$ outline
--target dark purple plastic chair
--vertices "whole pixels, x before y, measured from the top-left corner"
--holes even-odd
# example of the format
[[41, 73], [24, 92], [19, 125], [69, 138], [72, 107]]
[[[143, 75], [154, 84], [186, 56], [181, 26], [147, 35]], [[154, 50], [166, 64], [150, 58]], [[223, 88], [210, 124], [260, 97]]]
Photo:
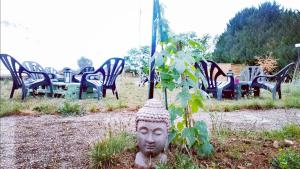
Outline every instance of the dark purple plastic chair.
[[76, 83], [80, 83], [81, 79], [83, 74], [89, 72], [94, 72], [94, 67], [90, 66], [86, 66], [88, 67], [84, 67], [78, 74], [73, 74], [72, 77], [72, 82]]
[[[12, 77], [13, 83], [12, 89], [10, 94], [10, 98], [12, 98], [15, 90], [21, 88], [22, 90], [22, 100], [24, 100], [30, 88], [31, 89], [35, 90], [40, 86], [49, 86], [51, 95], [53, 94], [53, 90], [51, 81], [47, 73], [43, 72], [39, 72], [33, 71], [28, 70], [14, 58], [11, 56], [6, 54], [2, 54], [1, 53], [0, 58], [3, 63], [10, 72]], [[40, 76], [43, 78], [36, 79], [36, 76]], [[26, 75], [28, 76], [23, 76]]]
[[80, 100], [82, 96], [82, 92], [88, 88], [88, 87], [92, 87], [96, 89], [98, 94], [98, 101], [102, 90], [102, 94], [104, 98], [106, 95], [106, 91], [107, 89], [111, 89], [114, 95], [115, 94], [116, 94], [116, 98], [119, 99], [117, 90], [116, 83], [117, 76], [121, 74], [123, 70], [125, 62], [126, 61], [122, 58], [111, 58], [105, 62], [102, 66], [93, 72], [91, 72], [83, 73], [80, 83], [80, 87], [79, 98]]
[[[197, 69], [200, 69], [201, 73], [204, 75], [205, 79], [207, 82], [207, 86], [206, 86], [203, 84], [201, 84], [201, 89], [207, 92], [208, 93], [212, 93], [215, 98], [216, 96], [217, 100], [221, 100], [222, 96], [225, 91], [232, 97], [234, 96], [234, 77], [230, 75], [225, 74], [219, 66], [214, 62], [209, 60], [205, 61], [204, 62], [203, 60], [198, 63], [194, 64]], [[218, 80], [218, 77], [221, 76], [227, 77], [227, 81], [222, 81]]]
[[[251, 88], [256, 88], [254, 87], [261, 88], [262, 88], [271, 92], [273, 100], [277, 99], [276, 98], [276, 94], [277, 92], [280, 100], [282, 98], [281, 91], [281, 84], [287, 76], [288, 75], [288, 71], [294, 66], [294, 63], [291, 63], [289, 64], [280, 70], [280, 71], [273, 75], [260, 75], [254, 78], [251, 84]], [[275, 84], [270, 83], [266, 81], [259, 81], [260, 78], [264, 78], [268, 79], [275, 78], [276, 82]], [[259, 92], [258, 95], [259, 97]]]

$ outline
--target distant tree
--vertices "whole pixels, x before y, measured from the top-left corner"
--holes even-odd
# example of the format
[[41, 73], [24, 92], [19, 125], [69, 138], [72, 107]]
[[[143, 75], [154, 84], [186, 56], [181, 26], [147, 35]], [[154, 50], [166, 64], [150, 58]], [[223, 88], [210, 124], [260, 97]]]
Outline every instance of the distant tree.
[[300, 42], [300, 14], [299, 10], [287, 10], [281, 7], [275, 2], [271, 3], [267, 2], [262, 4], [257, 8], [253, 7], [244, 9], [236, 14], [229, 22], [225, 31], [218, 38], [213, 55], [214, 60], [220, 62], [244, 63], [254, 65], [256, 60], [256, 56], [261, 56], [269, 54], [271, 52], [273, 57], [278, 60], [278, 69], [297, 59], [297, 52], [293, 45]]
[[149, 73], [149, 63], [150, 51], [150, 47], [148, 46], [143, 46], [139, 48], [133, 48], [131, 49], [127, 52], [127, 56], [124, 57], [125, 61], [125, 68], [127, 72], [131, 72], [136, 74], [140, 72], [144, 72], [142, 73], [147, 74]]
[[77, 63], [80, 69], [80, 70], [84, 68], [85, 67], [89, 66], [93, 66], [93, 64], [91, 60], [83, 56], [79, 59], [78, 59]]

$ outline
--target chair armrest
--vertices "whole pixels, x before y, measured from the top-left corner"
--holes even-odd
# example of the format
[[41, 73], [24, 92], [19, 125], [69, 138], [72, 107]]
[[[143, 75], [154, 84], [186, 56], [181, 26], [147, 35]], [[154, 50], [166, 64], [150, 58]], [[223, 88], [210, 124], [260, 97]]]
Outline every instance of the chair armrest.
[[39, 74], [43, 75], [45, 79], [50, 81], [50, 78], [48, 74], [49, 73], [43, 72], [31, 71], [23, 69], [21, 72], [19, 72], [21, 78], [21, 75], [23, 72], [29, 75], [32, 74]]
[[261, 78], [272, 78], [276, 76], [277, 75], [260, 75], [256, 77], [252, 80], [251, 87], [253, 84], [254, 83], [258, 83], [258, 79]]
[[80, 79], [84, 80], [82, 79], [87, 79], [87, 78], [92, 76], [96, 76], [100, 75], [98, 74], [102, 72], [99, 71], [96, 71], [94, 72], [87, 72], [83, 73], [82, 78]]

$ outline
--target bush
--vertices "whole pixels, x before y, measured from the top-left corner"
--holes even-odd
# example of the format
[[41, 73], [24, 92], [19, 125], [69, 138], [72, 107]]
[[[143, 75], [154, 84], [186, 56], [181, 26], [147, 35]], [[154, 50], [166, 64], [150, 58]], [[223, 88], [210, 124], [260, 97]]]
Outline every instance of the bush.
[[286, 150], [280, 150], [277, 156], [272, 159], [271, 164], [272, 167], [278, 169], [300, 169], [300, 152], [295, 151], [297, 150], [288, 149]]
[[131, 150], [133, 151], [135, 149], [136, 141], [135, 137], [131, 135], [126, 133], [122, 133], [118, 135], [114, 136], [110, 133], [109, 138], [96, 143], [92, 148], [90, 152], [90, 155], [92, 159], [94, 166], [98, 168], [103, 168], [107, 167], [111, 164], [112, 164], [115, 159], [123, 152], [127, 150]]
[[79, 115], [84, 113], [84, 109], [80, 107], [80, 105], [76, 103], [72, 104], [74, 103], [64, 102], [64, 105], [59, 108], [58, 111], [61, 114], [66, 116], [73, 115]]

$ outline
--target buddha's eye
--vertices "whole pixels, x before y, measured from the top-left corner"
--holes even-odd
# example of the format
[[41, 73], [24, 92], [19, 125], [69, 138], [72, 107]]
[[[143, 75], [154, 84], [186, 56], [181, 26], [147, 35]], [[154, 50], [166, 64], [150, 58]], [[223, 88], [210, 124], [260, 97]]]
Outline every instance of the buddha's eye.
[[139, 131], [141, 132], [139, 133], [146, 134], [148, 133], [148, 130], [145, 128], [141, 128]]
[[154, 130], [154, 132], [155, 135], [159, 135], [163, 134], [163, 131], [161, 129], [158, 129]]

